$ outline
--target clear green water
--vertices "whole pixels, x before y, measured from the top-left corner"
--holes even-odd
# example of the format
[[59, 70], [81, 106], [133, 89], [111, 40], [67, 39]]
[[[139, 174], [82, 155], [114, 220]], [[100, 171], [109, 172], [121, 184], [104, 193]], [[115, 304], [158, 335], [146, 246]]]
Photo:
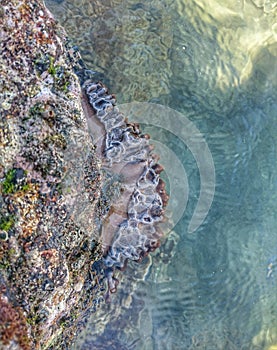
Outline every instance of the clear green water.
[[[131, 264], [123, 274], [118, 292], [109, 305], [104, 305], [91, 320], [76, 349], [143, 349], [147, 350], [178, 349], [268, 349], [277, 343], [277, 85], [277, 4], [272, 0], [237, 1], [233, 0], [155, 0], [138, 2], [134, 0], [77, 1], [73, 0], [56, 1], [46, 0], [47, 4], [79, 47], [88, 66], [104, 74], [104, 81], [117, 96], [118, 102], [149, 101], [169, 106], [189, 118], [205, 137], [213, 157], [216, 174], [216, 190], [213, 204], [203, 225], [191, 235], [186, 232], [199, 194], [199, 177], [196, 164], [184, 145], [176, 143], [172, 137], [167, 140], [186, 169], [190, 190], [188, 205], [184, 215], [159, 251], [139, 265]], [[160, 137], [157, 129], [155, 137]]]

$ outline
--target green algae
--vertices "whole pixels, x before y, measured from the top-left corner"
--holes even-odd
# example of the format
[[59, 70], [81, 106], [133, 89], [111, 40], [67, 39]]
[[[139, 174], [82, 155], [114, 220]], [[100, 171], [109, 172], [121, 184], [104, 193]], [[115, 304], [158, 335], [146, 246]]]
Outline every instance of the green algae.
[[7, 173], [4, 181], [3, 182], [2, 186], [2, 190], [4, 194], [11, 194], [15, 192], [16, 185], [15, 184], [15, 176], [16, 172], [15, 169], [10, 169]]
[[29, 112], [29, 117], [40, 116], [45, 112], [45, 107], [43, 103], [36, 103], [34, 106], [30, 107]]
[[12, 215], [9, 216], [4, 218], [3, 216], [0, 220], [0, 230], [2, 230], [7, 232], [14, 226], [15, 220], [14, 216]]
[[56, 73], [56, 68], [54, 64], [54, 58], [50, 56], [49, 61], [49, 66], [48, 70], [49, 74], [53, 75], [53, 77]]
[[[6, 175], [2, 184], [2, 193], [6, 195], [10, 195], [14, 194], [19, 191], [25, 192], [29, 190], [30, 186], [27, 182], [26, 184], [26, 178], [27, 172], [22, 170], [23, 169], [9, 169], [6, 174]], [[22, 178], [18, 181], [17, 175], [17, 171], [21, 171], [22, 175], [21, 174]]]

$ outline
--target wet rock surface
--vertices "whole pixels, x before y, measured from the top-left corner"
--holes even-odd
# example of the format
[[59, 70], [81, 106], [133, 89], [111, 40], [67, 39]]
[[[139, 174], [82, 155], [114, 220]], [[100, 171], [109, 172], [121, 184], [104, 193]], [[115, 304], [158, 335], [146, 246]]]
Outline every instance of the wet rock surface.
[[88, 132], [87, 125], [81, 106], [81, 89], [78, 79], [73, 70], [80, 58], [70, 45], [63, 30], [40, 1], [1, 1], [0, 14], [1, 25], [0, 62], [1, 77], [0, 88], [0, 146], [0, 332], [0, 349], [66, 349], [86, 323], [86, 319], [101, 301], [104, 289], [101, 274], [91, 273], [91, 265], [102, 256], [94, 213], [99, 213], [101, 180], [100, 163]]

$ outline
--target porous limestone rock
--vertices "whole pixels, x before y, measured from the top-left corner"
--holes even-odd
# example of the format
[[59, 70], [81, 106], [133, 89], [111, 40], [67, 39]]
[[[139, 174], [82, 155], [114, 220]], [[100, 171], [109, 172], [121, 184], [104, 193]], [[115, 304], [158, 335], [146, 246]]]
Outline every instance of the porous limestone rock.
[[0, 39], [0, 68], [1, 72], [0, 91], [0, 263], [0, 349], [66, 349], [84, 325], [87, 317], [102, 299], [103, 285], [100, 278], [91, 272], [91, 266], [102, 254], [99, 244], [98, 229], [95, 225], [95, 208], [101, 202], [100, 193], [101, 184], [100, 163], [91, 140], [81, 105], [81, 87], [73, 69], [80, 59], [79, 54], [71, 47], [65, 34], [41, 1], [27, 0], [1, 0], [0, 13], [1, 26]]
[[103, 84], [93, 80], [94, 74], [86, 70], [78, 52], [70, 43], [65, 33], [41, 1], [28, 0], [0, 0], [1, 36], [0, 68], [1, 72], [0, 92], [1, 124], [0, 139], [0, 349], [68, 349], [85, 325], [89, 316], [109, 294], [116, 291], [117, 280], [114, 276], [115, 269], [122, 269], [129, 260], [139, 261], [150, 252], [157, 248], [162, 234], [157, 224], [164, 219], [164, 209], [168, 199], [164, 184], [159, 175], [162, 170], [148, 140], [150, 136], [142, 134], [137, 124], [128, 122], [115, 106], [115, 99]]

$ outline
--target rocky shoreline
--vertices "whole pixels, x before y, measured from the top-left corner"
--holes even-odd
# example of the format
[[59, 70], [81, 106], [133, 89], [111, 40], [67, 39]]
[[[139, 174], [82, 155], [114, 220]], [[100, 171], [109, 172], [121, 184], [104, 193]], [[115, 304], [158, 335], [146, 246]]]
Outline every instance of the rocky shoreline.
[[[1, 52], [0, 57], [1, 69], [0, 102], [1, 109], [0, 152], [0, 349], [67, 349], [85, 326], [88, 318], [107, 296], [107, 292], [115, 292], [117, 281], [113, 276], [113, 268], [122, 268], [127, 259], [138, 260], [158, 246], [161, 235], [156, 223], [163, 220], [163, 209], [167, 201], [164, 185], [158, 175], [163, 169], [156, 164], [156, 157], [152, 155], [147, 136], [143, 136], [136, 125], [126, 123], [123, 118], [116, 129], [110, 128], [107, 123], [90, 123], [84, 101], [84, 92], [93, 99], [82, 83], [93, 76], [92, 72], [86, 71], [78, 51], [71, 44], [66, 34], [41, 1], [11, 0], [1, 0]], [[111, 140], [110, 159], [121, 141], [125, 150], [122, 154], [127, 163], [122, 166], [122, 160], [112, 160], [125, 171], [117, 190], [107, 174], [107, 166], [103, 168], [104, 157], [97, 141], [103, 132], [106, 138], [120, 129], [123, 137]], [[120, 214], [120, 222], [106, 224], [115, 214], [113, 201], [119, 188], [126, 213]], [[110, 250], [102, 247], [110, 230], [113, 237], [109, 237]], [[141, 151], [142, 158], [136, 159], [134, 146]], [[126, 223], [130, 220], [128, 232], [120, 226], [122, 222]], [[130, 230], [129, 247], [122, 247]], [[138, 182], [139, 198], [132, 195]], [[106, 113], [106, 107], [101, 106], [100, 114]], [[148, 203], [153, 200], [153, 204], [148, 209]], [[100, 97], [110, 98], [106, 93]], [[121, 189], [125, 181], [125, 191]], [[124, 134], [128, 139], [123, 142]], [[115, 235], [118, 227], [120, 234]]]
[[79, 56], [69, 44], [65, 33], [41, 1], [1, 1], [1, 73], [0, 96], [1, 100], [0, 159], [0, 184], [1, 188], [0, 207], [0, 349], [66, 349], [84, 324], [86, 316], [102, 299], [104, 287], [100, 285], [100, 279], [91, 274], [91, 265], [102, 256], [99, 241], [98, 229], [95, 225], [95, 206], [99, 205], [101, 184], [100, 161], [95, 154], [95, 148], [89, 135], [86, 121], [81, 105], [81, 88], [73, 67], [78, 64]]

